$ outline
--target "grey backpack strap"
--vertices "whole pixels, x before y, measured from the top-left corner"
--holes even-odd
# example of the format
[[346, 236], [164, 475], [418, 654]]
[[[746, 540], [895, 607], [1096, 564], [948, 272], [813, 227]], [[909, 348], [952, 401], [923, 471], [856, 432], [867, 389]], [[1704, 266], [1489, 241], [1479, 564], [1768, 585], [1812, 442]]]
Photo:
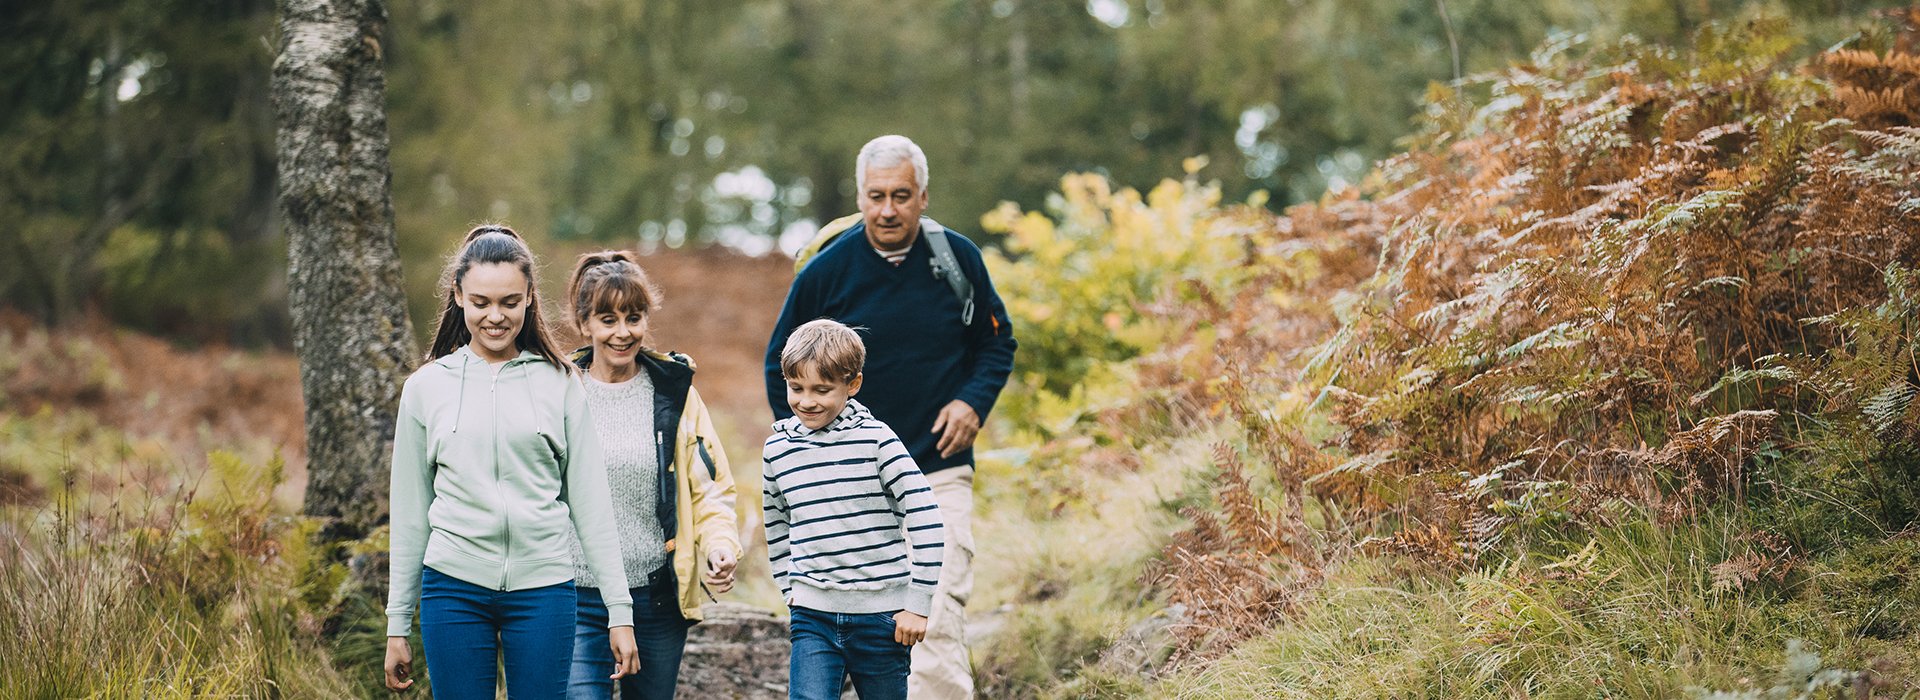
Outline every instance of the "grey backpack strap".
[[973, 286], [964, 274], [953, 252], [952, 246], [943, 226], [928, 217], [921, 217], [920, 222], [921, 232], [928, 243], [932, 257], [931, 265], [934, 276], [947, 282], [962, 305], [961, 318], [963, 325], [971, 326], [974, 312]]

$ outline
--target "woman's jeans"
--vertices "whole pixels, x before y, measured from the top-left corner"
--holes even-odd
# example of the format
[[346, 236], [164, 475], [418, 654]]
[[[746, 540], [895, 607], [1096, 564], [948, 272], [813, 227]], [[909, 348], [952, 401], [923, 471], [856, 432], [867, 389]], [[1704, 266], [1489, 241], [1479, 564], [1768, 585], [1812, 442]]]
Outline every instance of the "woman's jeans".
[[851, 675], [855, 691], [861, 700], [906, 700], [911, 648], [894, 640], [896, 624], [893, 613], [831, 613], [793, 606], [791, 614], [790, 700], [839, 700], [846, 675]]
[[[670, 569], [663, 567], [651, 574], [646, 586], [630, 589], [634, 606], [634, 630], [640, 659], [640, 672], [619, 679], [622, 700], [671, 700], [674, 696], [688, 630], [693, 623], [682, 616], [677, 600], [677, 592]], [[591, 587], [579, 587], [573, 646], [571, 675], [568, 681], [567, 696], [568, 700], [609, 700], [612, 696], [614, 663], [609, 644], [608, 613], [599, 590]]]
[[435, 697], [447, 700], [491, 700], [495, 698], [499, 667], [504, 666], [508, 695], [512, 699], [554, 698], [564, 693], [572, 648], [573, 624], [568, 612], [576, 604], [573, 582], [517, 591], [495, 591], [448, 576], [428, 567], [422, 572], [420, 612], [420, 627], [429, 677]]

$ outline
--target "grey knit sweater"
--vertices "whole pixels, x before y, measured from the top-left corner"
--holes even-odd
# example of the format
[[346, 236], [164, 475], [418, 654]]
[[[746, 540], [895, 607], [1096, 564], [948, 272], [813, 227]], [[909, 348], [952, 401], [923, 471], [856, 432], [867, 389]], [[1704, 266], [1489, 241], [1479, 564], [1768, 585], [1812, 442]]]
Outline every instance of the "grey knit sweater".
[[[583, 377], [592, 421], [604, 453], [607, 475], [612, 498], [616, 533], [605, 533], [618, 539], [626, 576], [630, 586], [645, 586], [649, 573], [667, 564], [664, 536], [655, 511], [659, 467], [653, 426], [654, 392], [650, 377], [643, 371], [630, 380], [618, 383], [604, 383], [589, 376]], [[585, 566], [583, 551], [577, 538], [572, 541], [577, 586], [596, 586], [593, 575]]]

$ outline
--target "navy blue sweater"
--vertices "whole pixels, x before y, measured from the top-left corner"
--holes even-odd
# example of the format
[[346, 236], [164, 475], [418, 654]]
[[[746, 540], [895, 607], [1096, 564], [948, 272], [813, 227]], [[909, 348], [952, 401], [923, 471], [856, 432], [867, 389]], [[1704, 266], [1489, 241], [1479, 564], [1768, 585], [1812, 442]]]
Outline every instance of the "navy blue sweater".
[[810, 320], [830, 318], [858, 329], [868, 351], [859, 401], [905, 441], [909, 453], [925, 473], [974, 462], [971, 448], [940, 458], [932, 428], [939, 411], [954, 398], [967, 402], [984, 422], [1010, 375], [1016, 344], [1004, 305], [993, 288], [978, 247], [963, 236], [948, 231], [952, 249], [966, 277], [973, 283], [976, 309], [971, 326], [961, 324], [961, 304], [946, 281], [933, 276], [925, 229], [897, 268], [876, 253], [867, 240], [864, 224], [858, 224], [835, 239], [803, 268], [792, 285], [765, 354], [767, 394], [776, 420], [791, 416], [778, 361], [791, 330]]

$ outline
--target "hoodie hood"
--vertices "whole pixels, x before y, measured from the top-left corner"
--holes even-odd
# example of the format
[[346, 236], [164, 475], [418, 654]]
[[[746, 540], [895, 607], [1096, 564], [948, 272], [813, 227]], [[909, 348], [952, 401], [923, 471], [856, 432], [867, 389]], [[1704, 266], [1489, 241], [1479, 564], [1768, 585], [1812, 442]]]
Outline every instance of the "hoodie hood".
[[790, 438], [807, 438], [816, 442], [827, 443], [836, 442], [842, 434], [875, 421], [870, 411], [855, 399], [850, 399], [833, 421], [817, 431], [807, 428], [797, 416], [791, 416], [776, 422], [773, 427], [777, 433]]
[[[463, 345], [455, 351], [432, 361], [430, 364], [443, 368], [456, 376], [459, 388], [456, 404], [456, 413], [452, 432], [458, 433], [460, 419], [464, 414], [466, 392], [470, 369], [477, 365], [484, 368], [488, 363], [471, 350], [470, 346]], [[522, 349], [519, 355], [506, 361], [500, 372], [533, 361], [545, 361], [542, 356], [529, 350]], [[543, 427], [536, 430], [544, 436], [548, 431]]]

